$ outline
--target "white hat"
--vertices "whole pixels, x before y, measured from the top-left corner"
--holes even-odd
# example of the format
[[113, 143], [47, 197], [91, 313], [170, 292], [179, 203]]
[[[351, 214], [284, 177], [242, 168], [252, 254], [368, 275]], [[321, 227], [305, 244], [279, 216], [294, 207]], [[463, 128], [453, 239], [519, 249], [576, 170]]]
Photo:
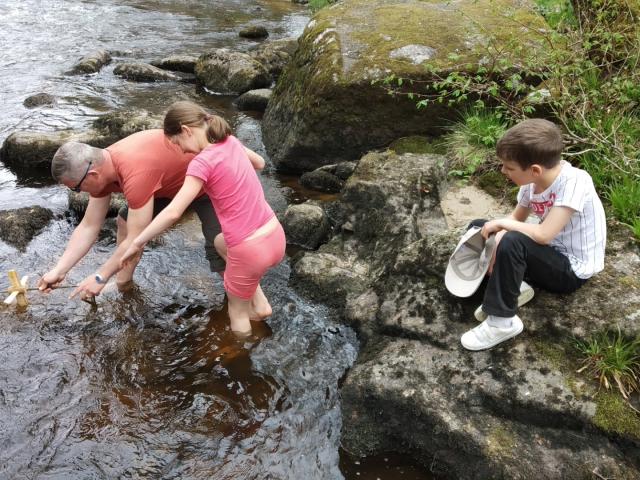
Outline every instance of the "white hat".
[[463, 235], [450, 258], [445, 275], [445, 284], [448, 290], [454, 295], [460, 297], [469, 297], [477, 290], [485, 275], [489, 267], [496, 246], [495, 236], [491, 236], [486, 242], [482, 236], [480, 227], [472, 227]]

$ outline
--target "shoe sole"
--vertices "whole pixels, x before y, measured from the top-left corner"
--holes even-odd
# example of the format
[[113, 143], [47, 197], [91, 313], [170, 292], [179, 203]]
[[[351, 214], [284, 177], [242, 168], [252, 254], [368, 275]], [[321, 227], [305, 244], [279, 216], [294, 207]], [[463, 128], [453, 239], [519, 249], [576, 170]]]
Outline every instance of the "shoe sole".
[[463, 344], [462, 345], [464, 348], [470, 351], [480, 351], [484, 350], [489, 349], [514, 337], [520, 334], [523, 330], [523, 325], [521, 322], [519, 330], [518, 328], [518, 330], [503, 338], [498, 341], [494, 342], [491, 344], [484, 346], [480, 348], [472, 348], [468, 347]]
[[[523, 291], [518, 297], [518, 302], [517, 304], [519, 308], [532, 300], [535, 294], [533, 288]], [[489, 315], [482, 310], [482, 306], [479, 306], [474, 312], [474, 316], [477, 321], [481, 322], [487, 319], [488, 316]]]

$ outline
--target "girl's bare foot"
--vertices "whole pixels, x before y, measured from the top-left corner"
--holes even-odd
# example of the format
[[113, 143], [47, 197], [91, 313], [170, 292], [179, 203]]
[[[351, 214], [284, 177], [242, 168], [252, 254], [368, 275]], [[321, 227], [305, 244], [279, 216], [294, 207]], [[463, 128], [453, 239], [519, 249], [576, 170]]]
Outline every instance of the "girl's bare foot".
[[250, 303], [251, 307], [250, 320], [255, 321], [260, 321], [265, 319], [272, 314], [272, 308], [262, 290], [259, 285]]

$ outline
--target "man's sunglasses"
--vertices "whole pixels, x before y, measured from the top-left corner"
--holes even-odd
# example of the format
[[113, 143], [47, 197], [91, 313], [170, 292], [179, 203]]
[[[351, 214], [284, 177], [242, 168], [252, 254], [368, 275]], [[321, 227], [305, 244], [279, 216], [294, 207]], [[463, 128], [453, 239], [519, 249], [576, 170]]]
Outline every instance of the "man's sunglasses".
[[78, 193], [81, 192], [81, 186], [83, 182], [86, 178], [89, 172], [90, 168], [92, 164], [92, 160], [91, 162], [90, 160], [86, 170], [84, 174], [78, 183], [75, 187], [69, 188], [73, 191]]

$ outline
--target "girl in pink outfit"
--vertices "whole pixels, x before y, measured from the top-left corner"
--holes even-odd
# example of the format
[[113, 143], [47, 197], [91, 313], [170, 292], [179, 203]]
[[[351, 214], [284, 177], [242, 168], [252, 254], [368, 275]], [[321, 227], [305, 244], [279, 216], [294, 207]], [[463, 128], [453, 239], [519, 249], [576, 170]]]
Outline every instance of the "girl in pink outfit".
[[122, 265], [141, 254], [146, 243], [175, 223], [203, 188], [208, 195], [221, 223], [222, 234], [217, 235], [214, 244], [217, 251], [226, 261], [226, 269], [224, 273], [224, 285], [228, 298], [231, 329], [238, 334], [247, 334], [251, 332], [250, 320], [259, 320], [271, 315], [271, 307], [258, 282], [268, 269], [278, 264], [284, 257], [286, 243], [284, 231], [273, 211], [266, 201], [256, 171], [264, 168], [264, 161], [262, 157], [244, 146], [232, 135], [228, 123], [219, 116], [211, 115], [194, 103], [182, 101], [172, 104], [164, 119], [164, 132], [171, 142], [177, 145], [186, 153], [197, 153], [188, 166], [184, 184], [171, 202], [135, 239], [122, 258]]

